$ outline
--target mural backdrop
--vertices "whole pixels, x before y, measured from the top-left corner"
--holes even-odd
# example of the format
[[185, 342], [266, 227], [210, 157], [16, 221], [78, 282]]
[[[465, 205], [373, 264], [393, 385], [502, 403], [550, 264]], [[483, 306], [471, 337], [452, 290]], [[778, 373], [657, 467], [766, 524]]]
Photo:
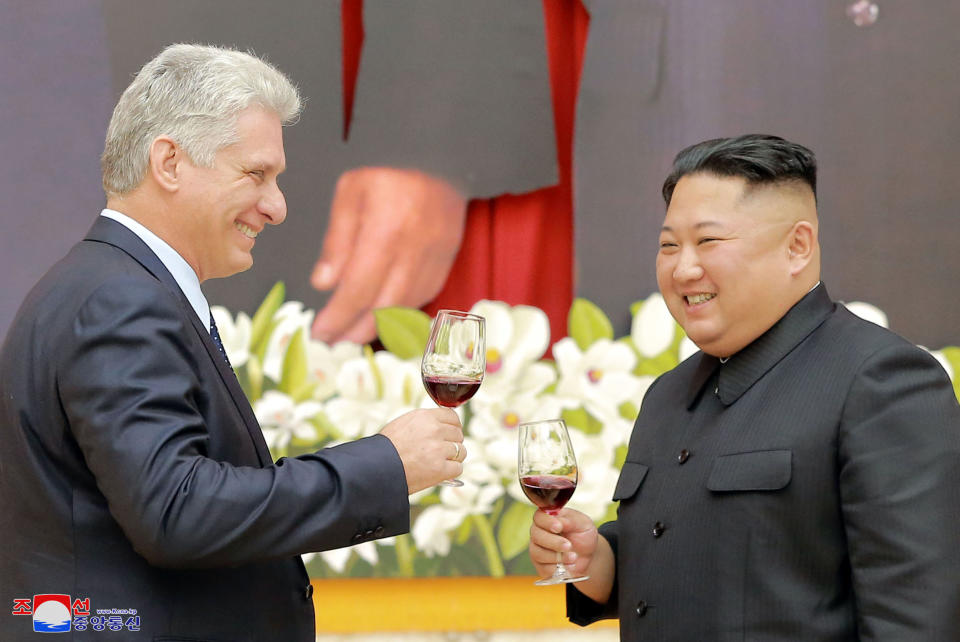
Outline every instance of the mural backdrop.
[[[239, 370], [278, 455], [363, 434], [396, 409], [426, 403], [411, 365], [422, 346], [395, 338], [423, 331], [427, 316], [380, 314], [382, 353], [311, 341], [311, 329], [332, 344], [339, 338], [373, 338], [373, 306], [476, 307], [491, 318], [492, 346], [504, 369], [485, 384], [488, 403], [466, 411], [478, 456], [472, 486], [449, 497], [435, 492], [420, 499], [413, 536], [315, 559], [314, 574], [494, 574], [528, 571], [515, 533], [533, 510], [511, 489], [507, 432], [527, 413], [562, 412], [580, 435], [584, 471], [592, 461], [595, 495], [578, 489], [578, 499], [602, 520], [619, 450], [649, 379], [684, 356], [683, 341], [655, 297], [654, 258], [663, 208], [659, 187], [677, 150], [702, 139], [751, 132], [775, 133], [812, 147], [820, 161], [819, 200], [825, 281], [835, 298], [870, 302], [885, 312], [890, 327], [914, 342], [935, 349], [959, 343], [960, 298], [952, 294], [960, 267], [956, 149], [960, 141], [960, 87], [954, 75], [960, 55], [960, 4], [947, 0], [921, 3], [882, 2], [876, 24], [857, 26], [841, 0], [728, 0], [561, 0], [261, 1], [245, 0], [0, 0], [0, 145], [8, 161], [1, 175], [0, 336], [32, 283], [86, 231], [103, 205], [98, 160], [112, 105], [137, 69], [169, 42], [190, 41], [225, 45], [260, 53], [292, 77], [308, 99], [301, 121], [285, 133], [288, 169], [282, 183], [290, 207], [286, 224], [259, 237], [252, 271], [204, 286]], [[332, 255], [343, 268], [331, 276], [316, 269], [337, 195], [344, 197], [341, 220], [361, 222]], [[531, 372], [529, 406], [495, 396]], [[313, 312], [335, 304], [344, 320], [337, 330], [313, 327]], [[614, 374], [601, 390], [570, 383], [593, 367]], [[555, 366], [538, 363], [550, 345], [569, 333], [571, 339], [555, 344]], [[628, 356], [610, 339], [632, 336]], [[351, 388], [337, 382], [344, 371], [358, 382]], [[258, 325], [249, 318], [267, 297]], [[940, 354], [948, 367], [956, 352]]]

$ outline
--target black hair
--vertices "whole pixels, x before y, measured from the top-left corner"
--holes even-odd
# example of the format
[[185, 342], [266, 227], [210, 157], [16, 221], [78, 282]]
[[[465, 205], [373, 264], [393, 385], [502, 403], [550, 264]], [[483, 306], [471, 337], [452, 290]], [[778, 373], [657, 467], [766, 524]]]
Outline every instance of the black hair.
[[723, 177], [743, 177], [749, 185], [774, 184], [783, 182], [800, 181], [809, 186], [816, 199], [816, 160], [812, 151], [803, 146], [773, 135], [749, 134], [736, 137], [707, 140], [685, 148], [675, 157], [672, 171], [663, 184], [662, 195], [668, 207], [677, 183], [686, 174], [705, 173]]

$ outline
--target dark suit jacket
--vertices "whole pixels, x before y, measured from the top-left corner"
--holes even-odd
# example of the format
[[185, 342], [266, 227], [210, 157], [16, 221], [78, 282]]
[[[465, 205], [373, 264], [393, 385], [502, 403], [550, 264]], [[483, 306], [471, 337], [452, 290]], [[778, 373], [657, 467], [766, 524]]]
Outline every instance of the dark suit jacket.
[[568, 588], [568, 615], [578, 624], [619, 615], [622, 640], [719, 640], [806, 641], [861, 640], [960, 641], [960, 409], [948, 378], [934, 358], [887, 330], [858, 318], [831, 300], [822, 284], [798, 303], [771, 330], [723, 364], [700, 352], [660, 378], [648, 391], [634, 429], [614, 499], [621, 500], [618, 519], [600, 528], [617, 555], [617, 585], [609, 605], [596, 604]]
[[[235, 378], [171, 276], [148, 247], [122, 225], [101, 217], [86, 237], [36, 285], [20, 309], [0, 355], [0, 604], [46, 592], [91, 599], [91, 609], [137, 609], [142, 621], [138, 639], [243, 640], [314, 640], [313, 608], [308, 577], [297, 554], [340, 547], [408, 530], [409, 507], [402, 463], [390, 441], [380, 435], [273, 464], [254, 415]], [[0, 640], [14, 640], [32, 636], [31, 618], [0, 613]]]

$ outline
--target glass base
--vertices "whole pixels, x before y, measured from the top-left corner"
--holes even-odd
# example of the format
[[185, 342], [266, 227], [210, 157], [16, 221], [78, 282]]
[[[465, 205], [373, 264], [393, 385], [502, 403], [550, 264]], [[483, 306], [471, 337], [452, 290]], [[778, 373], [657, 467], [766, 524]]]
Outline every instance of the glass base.
[[542, 586], [571, 583], [577, 582], [589, 579], [588, 575], [576, 576], [572, 575], [564, 565], [558, 564], [552, 576], [548, 578], [540, 579], [534, 582], [535, 585]]
[[454, 477], [454, 479], [444, 480], [437, 485], [442, 486], [457, 487], [461, 487], [465, 484], [459, 479]]

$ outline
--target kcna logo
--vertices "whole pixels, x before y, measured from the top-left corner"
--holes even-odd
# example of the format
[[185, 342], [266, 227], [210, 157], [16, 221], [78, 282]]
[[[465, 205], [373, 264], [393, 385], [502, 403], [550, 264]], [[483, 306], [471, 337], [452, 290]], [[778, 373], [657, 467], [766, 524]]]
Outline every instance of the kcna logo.
[[38, 632], [67, 632], [71, 630], [71, 626], [74, 616], [83, 617], [89, 616], [90, 610], [90, 598], [71, 600], [71, 596], [63, 594], [41, 594], [28, 598], [14, 599], [13, 615], [33, 615], [33, 631]]

